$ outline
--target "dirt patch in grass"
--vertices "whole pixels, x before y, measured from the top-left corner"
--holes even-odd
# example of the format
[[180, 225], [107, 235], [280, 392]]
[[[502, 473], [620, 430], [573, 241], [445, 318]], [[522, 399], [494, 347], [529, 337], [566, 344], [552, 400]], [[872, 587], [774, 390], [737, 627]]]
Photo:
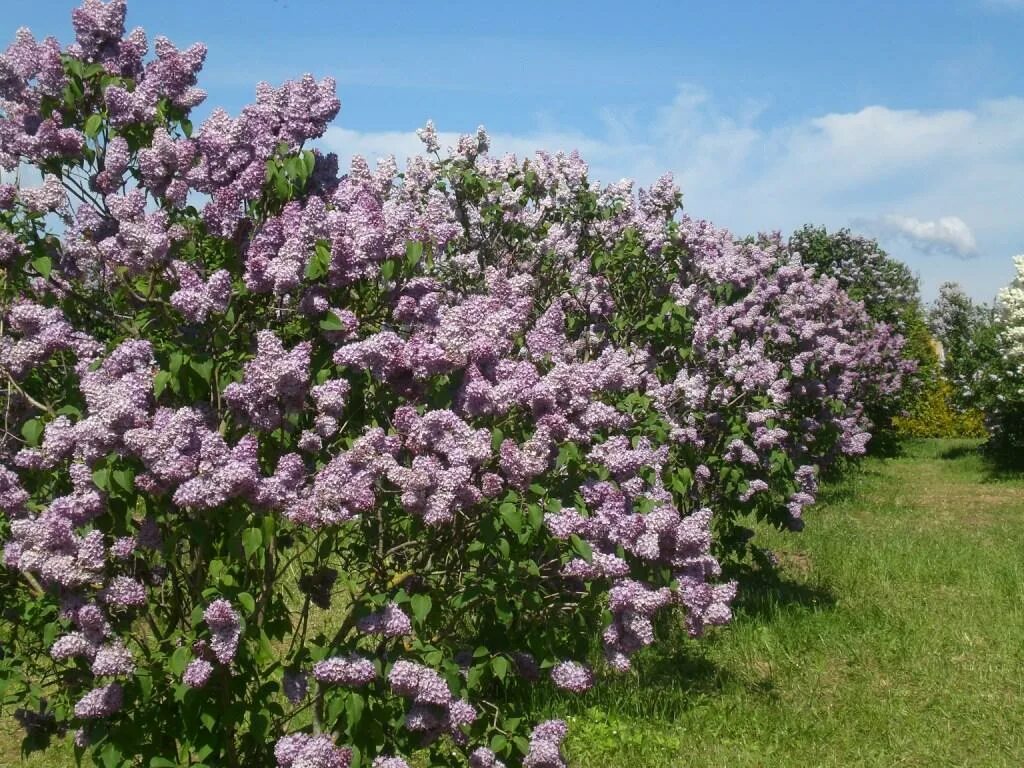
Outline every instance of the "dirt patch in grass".
[[813, 569], [813, 565], [810, 555], [804, 552], [792, 551], [778, 551], [776, 555], [784, 571], [797, 576], [805, 576], [811, 573]]
[[[892, 514], [893, 518], [907, 524], [902, 510], [924, 513], [914, 520], [916, 527], [929, 526], [937, 527], [984, 528], [1005, 523], [1010, 515], [1017, 519], [1024, 504], [1024, 488], [1020, 484], [1000, 483], [996, 485], [980, 483], [977, 474], [960, 472], [956, 467], [945, 468], [948, 462], [913, 460], [888, 464], [867, 495]], [[857, 512], [858, 517], [876, 517], [872, 510], [864, 509]]]
[[1020, 506], [1024, 503], [1024, 494], [1016, 489], [1011, 493], [1000, 494], [973, 489], [952, 489], [948, 488], [924, 489], [915, 500], [914, 507], [928, 512], [924, 519], [937, 526], [945, 527], [954, 526], [961, 528], [978, 528], [989, 527], [1006, 522], [1007, 517], [1011, 514], [1018, 518]]

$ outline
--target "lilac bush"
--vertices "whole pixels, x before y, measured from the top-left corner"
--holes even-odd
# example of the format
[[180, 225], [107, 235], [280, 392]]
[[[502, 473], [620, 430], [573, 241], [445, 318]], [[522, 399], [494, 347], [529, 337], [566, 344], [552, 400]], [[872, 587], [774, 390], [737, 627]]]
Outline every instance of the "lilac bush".
[[529, 693], [538, 682], [578, 694], [632, 665], [632, 656], [668, 631], [697, 635], [729, 621], [737, 584], [722, 577], [722, 561], [746, 555], [750, 514], [799, 530], [822, 468], [863, 451], [870, 436], [867, 407], [897, 394], [905, 371], [901, 337], [875, 321], [831, 279], [818, 277], [775, 235], [747, 241], [680, 213], [680, 195], [668, 176], [647, 189], [592, 183], [578, 154], [492, 157], [482, 128], [443, 154], [432, 125], [419, 132], [428, 154], [371, 168], [357, 156], [342, 175], [338, 158], [310, 147], [340, 110], [331, 79], [257, 85], [255, 102], [235, 117], [217, 109], [196, 129], [188, 115], [206, 96], [196, 85], [205, 50], [125, 33], [125, 2], [87, 0], [72, 14], [77, 42], [66, 48], [21, 29], [0, 61], [0, 167], [11, 174], [34, 168], [40, 183], [0, 184], [0, 366], [6, 401], [0, 448], [0, 528], [6, 613], [0, 631], [5, 697], [33, 723], [26, 747], [75, 728], [74, 743], [104, 765], [403, 766], [412, 753], [427, 748], [435, 764], [564, 766], [565, 723], [537, 721]]
[[985, 446], [986, 452], [1000, 467], [1019, 469], [1024, 443], [1024, 306], [1024, 253], [1013, 258], [1016, 275], [1010, 283], [999, 291], [994, 308], [973, 306], [970, 299], [954, 288], [943, 291], [936, 309], [937, 331], [950, 343], [951, 353], [947, 361], [960, 403], [977, 408], [984, 413], [988, 440]]
[[[644, 372], [623, 401], [635, 427], [642, 425], [642, 446], [656, 440], [659, 450], [638, 463], [657, 470], [665, 485], [686, 499], [689, 510], [712, 509], [718, 552], [745, 552], [749, 531], [736, 520], [750, 513], [784, 528], [802, 528], [802, 509], [813, 503], [818, 474], [843, 459], [864, 454], [875, 418], [885, 419], [899, 406], [903, 386], [916, 363], [903, 357], [904, 339], [892, 325], [872, 319], [863, 302], [851, 299], [834, 277], [822, 276], [776, 234], [740, 240], [709, 223], [680, 214], [680, 193], [668, 175], [634, 195], [630, 181], [592, 189], [586, 178], [586, 166], [578, 156], [541, 154], [518, 165], [512, 158], [492, 159], [482, 149], [468, 159], [457, 150], [441, 162], [465, 230], [463, 245], [485, 269], [491, 264], [543, 275], [534, 287], [539, 305], [548, 307], [538, 322], [542, 327], [552, 320], [585, 335], [575, 346], [599, 338], [642, 354]], [[592, 453], [612, 471], [640, 458], [636, 450], [623, 453], [627, 438], [612, 436]], [[564, 354], [566, 349], [543, 336], [543, 344]]]
[[905, 338], [901, 353], [908, 362], [906, 373], [910, 373], [901, 396], [876, 399], [867, 403], [867, 411], [875, 427], [873, 447], [882, 452], [892, 448], [896, 439], [906, 435], [907, 416], [924, 413], [939, 395], [938, 382], [942, 375], [934, 349], [926, 310], [920, 296], [918, 280], [906, 265], [888, 255], [875, 240], [854, 234], [846, 228], [830, 232], [824, 228], [807, 225], [791, 234], [788, 244], [790, 251], [798, 253], [803, 263], [814, 268], [819, 274], [835, 278], [840, 286], [849, 296], [862, 302], [870, 317], [899, 331]]

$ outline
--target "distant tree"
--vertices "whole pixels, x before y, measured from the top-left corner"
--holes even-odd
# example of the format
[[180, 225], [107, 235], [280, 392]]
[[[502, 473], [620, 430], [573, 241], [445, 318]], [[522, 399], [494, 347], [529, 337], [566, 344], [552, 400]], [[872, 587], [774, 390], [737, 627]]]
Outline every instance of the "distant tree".
[[1001, 356], [999, 345], [999, 331], [994, 307], [983, 304], [975, 303], [957, 283], [947, 282], [940, 287], [938, 299], [931, 306], [928, 313], [929, 325], [934, 336], [942, 343], [944, 352], [943, 372], [954, 388], [956, 401], [961, 408], [979, 407], [979, 381]]
[[993, 321], [984, 339], [986, 345], [984, 362], [974, 374], [969, 391], [981, 404], [986, 414], [990, 435], [988, 446], [991, 453], [1003, 463], [1021, 465], [1024, 454], [1024, 254], [1014, 257], [1015, 279], [999, 293]]
[[856, 235], [846, 228], [830, 233], [825, 228], [808, 224], [791, 235], [789, 245], [791, 252], [799, 253], [803, 263], [814, 267], [819, 273], [833, 277], [852, 298], [863, 301], [868, 314], [876, 320], [889, 323], [903, 332], [921, 313], [918, 280], [905, 264], [889, 256], [875, 240]]
[[918, 280], [905, 264], [889, 256], [875, 240], [855, 234], [845, 228], [830, 233], [825, 227], [808, 224], [792, 234], [789, 240], [789, 252], [798, 256], [804, 265], [813, 267], [818, 274], [834, 278], [842, 289], [852, 298], [862, 302], [868, 315], [877, 322], [889, 325], [906, 339], [902, 352], [904, 359], [912, 361], [917, 370], [904, 388], [896, 408], [885, 411], [869, 406], [868, 413], [876, 427], [871, 451], [885, 453], [896, 446], [893, 416], [920, 412], [924, 399], [934, 398], [928, 389], [937, 383], [940, 376], [939, 364], [920, 297]]
[[1000, 291], [998, 297], [999, 309], [1004, 325], [1002, 336], [1006, 358], [1018, 363], [1024, 360], [1024, 253], [1013, 258], [1016, 272], [1014, 280]]

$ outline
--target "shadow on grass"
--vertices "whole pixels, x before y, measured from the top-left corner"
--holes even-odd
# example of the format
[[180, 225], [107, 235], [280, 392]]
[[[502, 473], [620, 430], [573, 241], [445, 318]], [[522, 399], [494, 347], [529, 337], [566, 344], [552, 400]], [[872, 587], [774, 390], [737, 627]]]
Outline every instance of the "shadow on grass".
[[[815, 509], [825, 506], [839, 504], [849, 501], [858, 495], [858, 490], [855, 484], [848, 479], [829, 481], [822, 484], [816, 495]], [[877, 473], [859, 469], [854, 471], [863, 476]]]
[[885, 459], [898, 458], [905, 455], [905, 444], [903, 439], [899, 437], [891, 430], [884, 429], [873, 435], [868, 444], [867, 456], [875, 457]]
[[626, 718], [672, 722], [709, 699], [719, 698], [725, 691], [741, 686], [756, 694], [770, 694], [771, 684], [744, 681], [729, 669], [709, 659], [700, 644], [705, 641], [660, 642], [636, 654], [633, 658], [633, 669], [624, 673], [610, 673], [588, 692], [581, 695], [570, 695], [546, 685], [537, 687], [532, 691], [534, 708], [551, 716], [579, 715], [588, 718], [609, 719]]
[[971, 456], [979, 455], [979, 449], [977, 445], [956, 445], [940, 453], [939, 458], [945, 460], [957, 460]]
[[1024, 451], [1014, 449], [1010, 450], [999, 450], [988, 443], [984, 443], [975, 447], [973, 451], [963, 450], [958, 446], [943, 453], [942, 458], [956, 459], [972, 454], [976, 455], [982, 464], [983, 477], [982, 482], [1024, 481]]
[[863, 482], [880, 478], [883, 474], [876, 463], [871, 464], [861, 463], [850, 463], [841, 471], [824, 473], [821, 478], [821, 484], [816, 495], [816, 503], [811, 509], [816, 510], [822, 507], [841, 504], [858, 498], [864, 493]]
[[1024, 468], [1019, 461], [1003, 463], [989, 459], [985, 461], [983, 482], [988, 483], [999, 483], [1011, 481], [1024, 481]]
[[[836, 594], [826, 586], [809, 584], [770, 568], [743, 564], [729, 569], [728, 576], [739, 581], [739, 591], [732, 607], [740, 620], [747, 618], [763, 621], [774, 620], [780, 613], [804, 610], [809, 611], [831, 610], [837, 604]], [[790, 568], [808, 567], [795, 555], [784, 555], [783, 564]]]
[[[731, 690], [741, 689], [753, 697], [772, 698], [776, 696], [775, 685], [771, 679], [749, 674], [715, 662], [708, 655], [709, 643], [714, 644], [719, 633], [729, 633], [730, 627], [711, 630], [709, 637], [701, 639], [663, 640], [634, 656], [634, 670], [622, 675], [611, 675], [584, 696], [571, 697], [553, 690], [537, 699], [552, 707], [552, 712], [620, 717], [649, 720], [673, 721], [686, 712]], [[803, 583], [786, 575], [752, 566], [745, 565], [729, 569], [728, 577], [740, 580], [740, 589], [734, 605], [734, 623], [762, 624], [785, 619], [781, 614], [796, 610], [816, 611], [829, 610], [836, 604], [836, 597], [830, 589]], [[681, 628], [669, 631], [677, 637]]]

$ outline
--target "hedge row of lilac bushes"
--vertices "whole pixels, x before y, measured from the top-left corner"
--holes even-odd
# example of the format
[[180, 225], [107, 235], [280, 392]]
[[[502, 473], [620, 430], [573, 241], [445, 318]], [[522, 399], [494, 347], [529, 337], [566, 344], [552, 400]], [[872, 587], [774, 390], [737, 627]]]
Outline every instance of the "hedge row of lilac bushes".
[[23, 29], [0, 59], [0, 166], [23, 181], [0, 185], [0, 384], [5, 392], [0, 474], [3, 702], [17, 707], [32, 747], [65, 732], [99, 764], [399, 768], [424, 748], [435, 765], [564, 767], [562, 721], [538, 722], [528, 694], [538, 681], [578, 693], [630, 668], [632, 656], [657, 638], [728, 623], [737, 584], [722, 577], [722, 564], [749, 556], [751, 517], [799, 530], [823, 468], [864, 452], [871, 428], [864, 411], [891, 401], [909, 370], [900, 354], [903, 340], [773, 235], [746, 240], [681, 213], [681, 195], [667, 175], [648, 189], [592, 183], [579, 155], [492, 156], [483, 130], [444, 152], [430, 123], [420, 133], [426, 151], [403, 166], [354, 158], [342, 174], [337, 157], [309, 147], [340, 111], [332, 79], [257, 85], [255, 102], [235, 117], [217, 109], [197, 128], [188, 117], [206, 96], [197, 86], [205, 46], [183, 48], [125, 27], [125, 2], [87, 0], [71, 14], [77, 41], [66, 48]]

